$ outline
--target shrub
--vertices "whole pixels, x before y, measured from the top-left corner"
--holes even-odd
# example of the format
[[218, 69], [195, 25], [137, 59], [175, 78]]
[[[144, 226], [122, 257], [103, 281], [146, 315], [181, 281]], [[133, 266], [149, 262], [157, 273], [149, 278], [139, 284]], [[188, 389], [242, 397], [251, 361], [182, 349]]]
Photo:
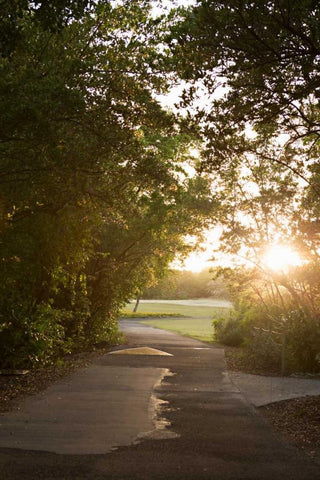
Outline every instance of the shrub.
[[281, 367], [281, 344], [276, 341], [271, 334], [259, 330], [251, 332], [250, 338], [246, 340], [247, 350], [247, 354], [250, 362], [259, 368], [268, 369], [274, 371], [279, 372]]
[[238, 346], [242, 344], [244, 340], [244, 329], [241, 321], [234, 316], [234, 312], [231, 312], [229, 318], [225, 319], [221, 318], [213, 321], [214, 331], [214, 340], [225, 345], [230, 346]]
[[63, 312], [54, 310], [48, 305], [42, 305], [37, 306], [32, 316], [21, 308], [16, 311], [12, 311], [12, 317], [4, 324], [0, 334], [0, 345], [2, 353], [1, 364], [3, 368], [22, 368], [29, 367], [33, 365], [44, 365], [52, 363], [54, 358], [62, 351], [66, 354], [70, 346], [65, 340], [65, 332], [61, 323]]
[[289, 352], [293, 359], [295, 368], [302, 371], [313, 372], [320, 372], [320, 366], [319, 360], [320, 352], [320, 317], [314, 315], [308, 314], [301, 309], [290, 311], [286, 316], [287, 342]]

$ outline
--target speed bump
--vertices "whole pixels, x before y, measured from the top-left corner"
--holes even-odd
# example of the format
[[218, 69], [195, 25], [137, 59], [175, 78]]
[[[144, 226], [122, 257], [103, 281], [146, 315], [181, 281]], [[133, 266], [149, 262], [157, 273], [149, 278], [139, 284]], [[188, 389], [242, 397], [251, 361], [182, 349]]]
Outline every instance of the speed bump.
[[138, 347], [134, 348], [130, 348], [128, 349], [116, 350], [108, 353], [112, 354], [116, 354], [135, 355], [156, 355], [169, 356], [173, 356], [172, 354], [156, 349], [149, 347]]

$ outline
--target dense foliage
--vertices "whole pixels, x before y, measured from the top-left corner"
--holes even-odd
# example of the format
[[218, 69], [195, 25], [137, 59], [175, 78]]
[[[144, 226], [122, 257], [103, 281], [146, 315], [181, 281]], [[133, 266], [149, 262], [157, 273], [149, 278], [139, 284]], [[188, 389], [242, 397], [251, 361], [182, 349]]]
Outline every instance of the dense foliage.
[[198, 234], [212, 209], [211, 192], [204, 177], [189, 178], [182, 168], [187, 156], [189, 137], [182, 131], [173, 115], [163, 110], [154, 96], [166, 90], [169, 80], [163, 48], [159, 47], [164, 30], [161, 19], [153, 19], [147, 2], [132, 1], [116, 2], [21, 2], [5, 2], [2, 23], [6, 47], [1, 58], [1, 120], [2, 128], [0, 180], [1, 184], [0, 259], [1, 284], [0, 291], [0, 342], [2, 366], [17, 366], [50, 362], [56, 355], [105, 340], [113, 341], [117, 334], [116, 317], [120, 307], [134, 293], [162, 272], [177, 251], [185, 251], [184, 234]]

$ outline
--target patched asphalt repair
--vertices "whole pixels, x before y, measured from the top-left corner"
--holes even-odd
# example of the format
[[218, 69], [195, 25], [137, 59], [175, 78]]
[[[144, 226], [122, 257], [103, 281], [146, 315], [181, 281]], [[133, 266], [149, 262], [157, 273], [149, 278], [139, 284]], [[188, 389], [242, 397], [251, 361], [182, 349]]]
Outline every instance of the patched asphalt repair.
[[110, 354], [98, 358], [93, 365], [57, 382], [40, 395], [30, 397], [21, 404], [19, 411], [1, 416], [0, 441], [0, 466], [3, 479], [45, 480], [94, 479], [225, 479], [231, 480], [278, 479], [320, 480], [319, 465], [296, 448], [287, 444], [270, 428], [227, 373], [223, 350], [173, 333], [159, 330], [129, 320], [121, 323], [128, 338], [128, 344], [115, 350], [150, 348], [170, 354]]

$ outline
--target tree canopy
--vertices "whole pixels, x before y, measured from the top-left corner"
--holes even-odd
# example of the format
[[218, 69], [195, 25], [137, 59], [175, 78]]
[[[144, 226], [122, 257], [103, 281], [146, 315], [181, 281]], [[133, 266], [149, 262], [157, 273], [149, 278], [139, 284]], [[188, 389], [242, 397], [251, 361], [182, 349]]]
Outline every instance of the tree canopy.
[[[221, 171], [242, 159], [254, 156], [264, 162], [278, 163], [293, 172], [319, 193], [319, 185], [313, 172], [319, 156], [319, 95], [320, 81], [319, 62], [320, 44], [319, 21], [320, 15], [318, 1], [292, 1], [248, 2], [240, 0], [231, 0], [226, 2], [214, 1], [198, 1], [196, 7], [186, 12], [183, 20], [172, 29], [172, 36], [168, 40], [175, 55], [177, 67], [182, 77], [189, 82], [198, 82], [205, 87], [207, 98], [205, 105], [196, 105], [197, 113], [193, 117], [198, 133], [203, 138], [205, 145], [202, 167]], [[185, 105], [190, 105], [198, 90], [192, 86], [184, 95]]]
[[[198, 236], [210, 222], [219, 222], [223, 229], [221, 249], [230, 255], [249, 258], [253, 267], [233, 271], [233, 292], [238, 292], [238, 300], [266, 309], [263, 329], [273, 314], [304, 327], [296, 337], [309, 328], [306, 318], [318, 325], [320, 311], [318, 281], [319, 261], [320, 202], [319, 137], [320, 54], [319, 3], [311, 0], [271, 0], [266, 2], [198, 0], [191, 8], [179, 7], [155, 16], [152, 0], [31, 2], [22, 0], [2, 2], [1, 31], [1, 66], [0, 221], [0, 273], [7, 281], [0, 286], [0, 339], [5, 365], [23, 365], [51, 361], [57, 354], [116, 336], [116, 317], [126, 299], [155, 284], [166, 272], [176, 253], [186, 254], [191, 247], [186, 241], [187, 236]], [[267, 245], [281, 241], [298, 248], [307, 261], [289, 280], [261, 269], [261, 253]], [[179, 83], [185, 86], [178, 109], [164, 109], [158, 98]], [[196, 145], [200, 152], [199, 159], [191, 159], [190, 148]], [[312, 346], [310, 356], [313, 367], [317, 350]], [[195, 175], [188, 174], [187, 163], [195, 168]], [[225, 272], [232, 285], [230, 270]]]
[[[320, 120], [319, 112], [320, 84], [320, 3], [310, 0], [273, 0], [265, 2], [198, 0], [194, 8], [180, 9], [180, 19], [172, 29], [168, 41], [175, 60], [175, 65], [186, 85], [181, 104], [188, 112], [185, 124], [202, 139], [202, 155], [197, 168], [211, 173], [221, 207], [220, 221], [223, 226], [221, 249], [248, 262], [237, 269], [223, 270], [229, 280], [238, 309], [237, 318], [266, 331], [290, 332], [289, 346], [304, 368], [318, 369], [320, 302], [318, 286], [320, 229], [319, 206], [320, 193], [319, 172]], [[306, 262], [287, 275], [274, 273], [263, 265], [262, 255], [267, 246], [280, 243], [297, 248]]]
[[[287, 238], [295, 232], [306, 241], [310, 230], [309, 243], [317, 242], [315, 232], [319, 232], [319, 200], [320, 196], [319, 175], [319, 104], [320, 72], [319, 68], [320, 36], [319, 23], [320, 13], [318, 1], [289, 1], [250, 2], [239, 0], [224, 1], [196, 1], [195, 7], [180, 10], [180, 19], [173, 27], [167, 40], [172, 52], [176, 67], [183, 79], [187, 82], [181, 105], [188, 109], [189, 114], [185, 121], [191, 131], [195, 131], [202, 140], [202, 155], [198, 166], [199, 170], [214, 173], [214, 183], [223, 204], [221, 219], [228, 229], [254, 229], [261, 243], [273, 240], [271, 233], [271, 218], [268, 218], [268, 233], [261, 223], [262, 217], [271, 216], [271, 202], [277, 210], [277, 220], [273, 213], [274, 233], [284, 223], [291, 225], [291, 231], [287, 230]], [[250, 227], [245, 216], [249, 211], [256, 217]], [[254, 211], [254, 201], [261, 210], [260, 220]]]
[[122, 304], [139, 288], [161, 274], [177, 252], [186, 251], [185, 234], [200, 234], [214, 206], [209, 185], [204, 177], [189, 178], [184, 169], [191, 137], [183, 131], [174, 115], [163, 110], [156, 99], [156, 93], [165, 91], [168, 81], [164, 52], [159, 48], [164, 30], [160, 20], [155, 21], [150, 14], [150, 2], [62, 2], [51, 8], [44, 2], [6, 3], [7, 45], [1, 60], [2, 120], [1, 163], [0, 179], [1, 185], [1, 276], [6, 279], [0, 288], [1, 318], [1, 343], [4, 364], [23, 364], [50, 361], [56, 353], [105, 339], [112, 340], [116, 333], [116, 316]]

